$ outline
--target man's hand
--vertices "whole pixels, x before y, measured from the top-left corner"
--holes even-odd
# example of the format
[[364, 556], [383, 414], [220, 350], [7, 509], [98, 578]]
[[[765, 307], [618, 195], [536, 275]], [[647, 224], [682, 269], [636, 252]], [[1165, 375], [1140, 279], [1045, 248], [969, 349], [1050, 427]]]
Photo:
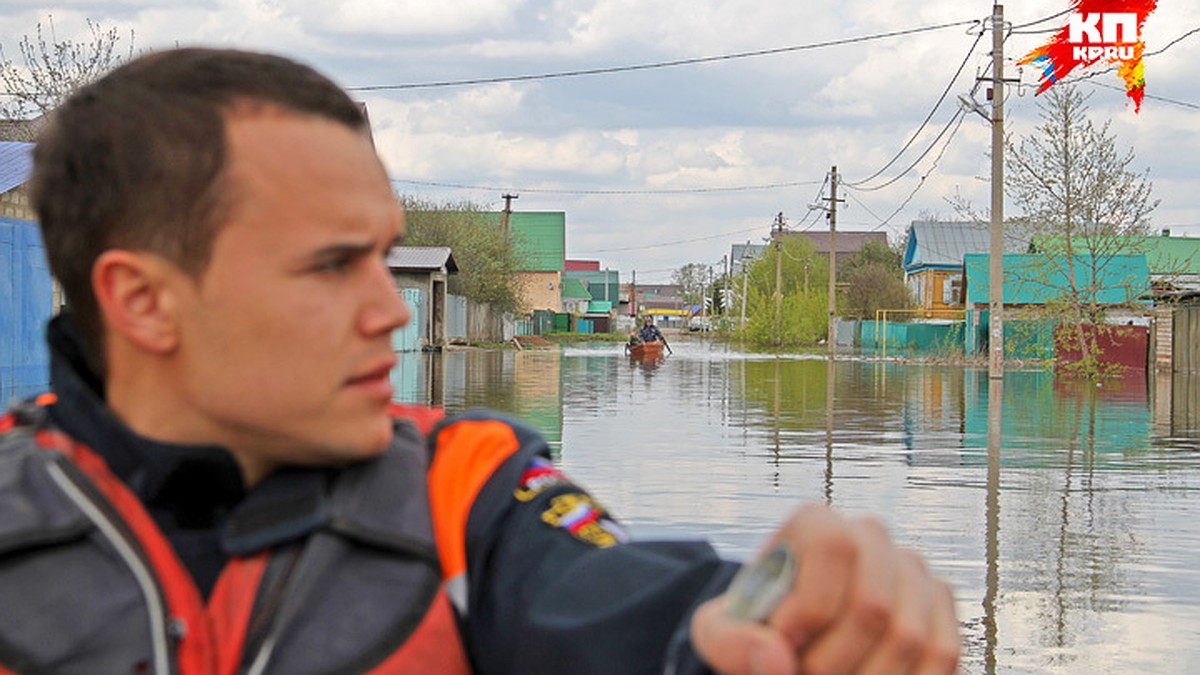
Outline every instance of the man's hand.
[[726, 593], [701, 605], [690, 626], [695, 650], [720, 673], [755, 675], [804, 675], [898, 673], [939, 674], [956, 672], [961, 646], [952, 592], [946, 583], [932, 576], [917, 553], [895, 546], [880, 522], [872, 518], [848, 519], [823, 506], [806, 506], [795, 513], [772, 538], [765, 550], [782, 543], [794, 554], [795, 576], [790, 589], [763, 624], [734, 618], [726, 611], [730, 598]]

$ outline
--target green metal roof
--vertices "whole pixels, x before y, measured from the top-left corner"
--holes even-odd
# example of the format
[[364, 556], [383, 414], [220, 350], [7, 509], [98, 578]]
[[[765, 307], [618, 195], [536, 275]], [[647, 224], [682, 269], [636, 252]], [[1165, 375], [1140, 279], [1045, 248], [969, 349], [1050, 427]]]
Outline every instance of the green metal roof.
[[[1068, 289], [1066, 266], [1063, 260], [1040, 254], [1004, 254], [1003, 303], [1008, 304], [1045, 304], [1063, 296]], [[1119, 304], [1135, 300], [1149, 289], [1149, 274], [1145, 255], [1111, 255], [1096, 271], [1096, 301], [1102, 304]], [[967, 304], [985, 304], [989, 302], [989, 254], [965, 254], [964, 261], [967, 283]], [[1076, 255], [1074, 269], [1075, 284], [1078, 288], [1092, 287], [1090, 255]]]
[[[510, 234], [522, 258], [522, 272], [562, 272], [564, 268], [565, 254], [565, 212], [521, 212], [515, 211], [510, 214], [509, 224]], [[499, 212], [487, 212], [482, 216], [499, 227], [503, 213]]]
[[568, 278], [563, 281], [561, 289], [561, 296], [564, 300], [569, 299], [584, 299], [591, 300], [592, 297], [584, 283], [577, 279]]
[[[1150, 274], [1162, 275], [1173, 274], [1200, 274], [1200, 238], [1160, 236], [1136, 236], [1123, 239], [1111, 238], [1102, 238], [1099, 247], [1112, 251], [1120, 250], [1129, 255], [1144, 254]], [[1034, 250], [1049, 251], [1065, 251], [1065, 240], [1059, 237], [1035, 241]], [[1076, 250], [1082, 253], [1089, 250], [1091, 244], [1087, 238], [1079, 237], [1071, 239]]]
[[1200, 274], [1200, 238], [1190, 238], [1158, 236], [1156, 237], [1146, 237], [1140, 248], [1146, 257], [1150, 274]]

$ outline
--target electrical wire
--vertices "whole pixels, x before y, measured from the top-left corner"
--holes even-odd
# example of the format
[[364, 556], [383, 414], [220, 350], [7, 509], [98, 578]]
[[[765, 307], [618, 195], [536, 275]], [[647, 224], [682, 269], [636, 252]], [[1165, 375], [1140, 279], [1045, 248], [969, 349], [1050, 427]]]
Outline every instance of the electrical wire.
[[392, 178], [390, 182], [430, 187], [440, 187], [495, 192], [517, 192], [568, 195], [649, 195], [700, 194], [780, 189], [819, 184], [816, 180], [749, 185], [699, 188], [653, 189], [597, 189], [593, 190], [488, 186]]
[[879, 185], [871, 187], [861, 187], [854, 184], [846, 184], [847, 189], [865, 192], [877, 191], [893, 184], [901, 179], [916, 167], [918, 163], [924, 159], [937, 145], [943, 136], [950, 131], [951, 126], [960, 121], [965, 113], [961, 108], [950, 119], [929, 145], [906, 169], [887, 181]]
[[638, 246], [616, 248], [595, 250], [582, 253], [578, 255], [588, 256], [600, 253], [606, 253], [649, 249], [697, 242], [743, 234], [759, 231], [761, 226], [758, 227], [691, 239], [663, 242]]
[[629, 65], [511, 76], [386, 85], [371, 85], [344, 87], [349, 91], [409, 90], [413, 89], [467, 86], [588, 76], [667, 68], [781, 54], [854, 44], [933, 31], [967, 25], [977, 25], [979, 20], [972, 19], [898, 30], [855, 37], [830, 40], [792, 46], [748, 51], [722, 55]]
[[984, 33], [980, 32], [977, 36], [950, 80], [928, 114], [899, 151], [882, 167], [871, 175], [861, 180], [846, 182], [845, 185], [852, 188], [861, 186], [877, 177], [893, 165], [916, 140], [940, 107], [970, 61]]

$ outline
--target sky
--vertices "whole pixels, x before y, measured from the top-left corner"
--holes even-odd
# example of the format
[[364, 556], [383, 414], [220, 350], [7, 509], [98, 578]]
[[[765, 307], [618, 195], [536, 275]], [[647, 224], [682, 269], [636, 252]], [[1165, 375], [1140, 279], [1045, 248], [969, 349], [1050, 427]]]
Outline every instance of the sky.
[[[961, 112], [960, 96], [991, 107], [979, 78], [990, 78], [991, 32], [979, 35], [993, 3], [961, 0], [854, 0], [787, 3], [764, 0], [198, 0], [4, 1], [0, 39], [6, 57], [19, 63], [18, 42], [52, 20], [57, 39], [86, 39], [87, 21], [120, 31], [123, 49], [145, 50], [181, 45], [225, 46], [279, 52], [322, 70], [367, 105], [378, 150], [399, 194], [438, 204], [468, 202], [500, 211], [504, 194], [515, 194], [514, 211], [565, 211], [567, 258], [594, 260], [642, 283], [668, 283], [674, 270], [690, 262], [720, 267], [732, 244], [763, 241], [780, 212], [790, 230], [828, 231], [829, 175], [838, 167], [837, 231], [885, 231], [894, 242], [915, 218], [957, 219], [956, 198], [986, 213], [989, 201], [991, 123], [975, 112]], [[1109, 122], [1118, 147], [1134, 153], [1131, 169], [1147, 173], [1160, 204], [1151, 217], [1153, 229], [1200, 236], [1200, 2], [1161, 0], [1144, 25], [1146, 98], [1136, 114], [1115, 71], [1081, 80], [1095, 122]], [[1015, 63], [1066, 24], [1067, 0], [1019, 0], [1003, 5], [1010, 31], [1005, 46], [1006, 86], [1005, 131], [1017, 139], [1031, 132], [1038, 119], [1037, 70]], [[1016, 205], [1006, 202], [1005, 215], [1017, 215]]]

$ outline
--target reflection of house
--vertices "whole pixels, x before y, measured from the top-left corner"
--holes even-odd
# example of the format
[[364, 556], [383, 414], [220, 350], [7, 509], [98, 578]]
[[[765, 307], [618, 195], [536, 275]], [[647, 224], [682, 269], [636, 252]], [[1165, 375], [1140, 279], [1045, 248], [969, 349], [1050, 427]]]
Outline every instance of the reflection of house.
[[447, 286], [448, 276], [458, 272], [450, 247], [417, 247], [395, 246], [388, 252], [387, 262], [398, 290], [403, 293], [414, 316], [406, 327], [396, 332], [393, 339], [397, 351], [410, 351], [425, 346], [437, 348], [445, 345], [447, 336], [446, 329]]
[[33, 144], [18, 142], [0, 142], [0, 276], [0, 354], [0, 400], [9, 401], [15, 398], [30, 396], [46, 389], [49, 384], [49, 357], [44, 338], [44, 328], [54, 309], [54, 287], [45, 258], [42, 242], [25, 186], [32, 165], [31, 156]]
[[[963, 258], [965, 254], [988, 253], [990, 245], [990, 233], [987, 225], [968, 222], [937, 222], [915, 221], [910, 225], [903, 263], [906, 282], [919, 307], [935, 313], [942, 310], [960, 310], [963, 306]], [[946, 316], [955, 316], [956, 312], [947, 312]]]

